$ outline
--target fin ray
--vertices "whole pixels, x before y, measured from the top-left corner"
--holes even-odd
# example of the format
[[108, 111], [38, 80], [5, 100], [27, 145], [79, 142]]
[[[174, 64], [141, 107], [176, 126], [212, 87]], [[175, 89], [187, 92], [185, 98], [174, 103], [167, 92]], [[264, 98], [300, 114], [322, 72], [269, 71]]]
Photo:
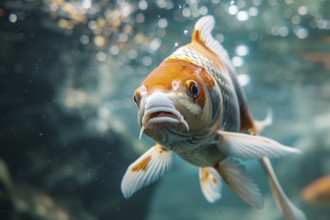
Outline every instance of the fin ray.
[[221, 142], [217, 144], [221, 151], [228, 156], [236, 157], [245, 160], [259, 159], [265, 156], [272, 158], [284, 157], [296, 153], [301, 152], [297, 149], [285, 146], [275, 141], [265, 137], [260, 136], [256, 136], [240, 133], [232, 132], [228, 132], [217, 130], [221, 138]]
[[205, 198], [209, 203], [213, 203], [220, 199], [221, 197], [221, 178], [215, 169], [211, 167], [202, 167], [204, 168], [199, 168], [199, 176], [201, 189], [203, 194]]
[[244, 166], [236, 160], [231, 158], [227, 158], [220, 162], [217, 168], [217, 170], [224, 180], [233, 191], [241, 198], [250, 205], [259, 209], [263, 208], [264, 202], [263, 197], [258, 186], [254, 182], [253, 180], [247, 173]]
[[201, 44], [207, 48], [215, 54], [229, 70], [234, 72], [234, 68], [227, 52], [219, 42], [215, 40], [211, 33], [215, 25], [215, 20], [213, 16], [211, 15], [207, 15], [202, 17], [196, 22], [192, 36], [192, 40], [193, 42], [197, 42]]
[[155, 181], [167, 171], [171, 168], [173, 158], [172, 151], [164, 149], [160, 144], [156, 144], [139, 158], [129, 166], [122, 180], [121, 185], [121, 190], [125, 198], [129, 198], [137, 191], [144, 187], [149, 185]]
[[263, 164], [267, 174], [271, 189], [272, 193], [277, 204], [279, 208], [282, 212], [285, 219], [288, 220], [306, 220], [306, 217], [304, 213], [298, 208], [288, 199], [278, 181], [273, 169], [270, 161], [269, 158], [265, 157], [261, 159], [262, 164]]

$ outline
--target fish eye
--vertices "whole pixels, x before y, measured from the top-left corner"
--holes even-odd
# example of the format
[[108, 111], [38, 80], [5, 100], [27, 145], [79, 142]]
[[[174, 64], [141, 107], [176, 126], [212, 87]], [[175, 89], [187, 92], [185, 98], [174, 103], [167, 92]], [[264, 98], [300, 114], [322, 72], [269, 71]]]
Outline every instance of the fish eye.
[[140, 94], [140, 90], [141, 89], [137, 88], [134, 93], [133, 98], [133, 99], [137, 106], [139, 104], [141, 95]]
[[191, 80], [187, 80], [186, 83], [187, 91], [188, 95], [192, 97], [193, 98], [197, 98], [199, 94], [200, 90], [199, 86], [195, 81]]

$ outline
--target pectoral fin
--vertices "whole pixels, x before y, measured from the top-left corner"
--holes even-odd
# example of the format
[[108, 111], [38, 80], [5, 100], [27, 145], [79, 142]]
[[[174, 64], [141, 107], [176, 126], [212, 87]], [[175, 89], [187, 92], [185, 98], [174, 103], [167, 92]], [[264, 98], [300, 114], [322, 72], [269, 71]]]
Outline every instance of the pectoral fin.
[[235, 160], [231, 158], [227, 158], [221, 162], [215, 167], [218, 172], [230, 188], [239, 196], [246, 202], [252, 206], [260, 209], [263, 208], [264, 200], [259, 188], [254, 182], [252, 178], [246, 173], [244, 165], [240, 164], [239, 161]]
[[221, 178], [215, 169], [211, 167], [202, 167], [204, 168], [199, 168], [199, 174], [201, 189], [205, 198], [209, 203], [213, 203], [220, 199], [221, 197]]
[[233, 132], [227, 132], [218, 130], [218, 134], [220, 135], [221, 140], [218, 145], [219, 149], [228, 156], [236, 157], [245, 160], [259, 159], [265, 156], [272, 158], [277, 158], [286, 156], [297, 153], [301, 152], [297, 149], [285, 146], [271, 139], [265, 137], [259, 136], [254, 136], [246, 134]]
[[156, 144], [139, 158], [129, 166], [122, 180], [121, 185], [121, 189], [123, 194], [125, 198], [131, 197], [135, 192], [157, 180], [161, 176], [167, 171], [171, 168], [173, 155], [172, 151], [167, 150], [160, 145]]

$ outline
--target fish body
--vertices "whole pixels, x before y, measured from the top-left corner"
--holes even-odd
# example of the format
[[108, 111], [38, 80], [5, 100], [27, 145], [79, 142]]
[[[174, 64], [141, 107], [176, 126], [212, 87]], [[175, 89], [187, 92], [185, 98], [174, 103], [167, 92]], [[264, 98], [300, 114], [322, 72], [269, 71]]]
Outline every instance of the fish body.
[[330, 207], [330, 175], [326, 175], [316, 180], [309, 184], [302, 190], [301, 195], [304, 201], [308, 202], [309, 203]]
[[275, 194], [284, 200], [279, 202], [286, 219], [304, 219], [303, 213], [292, 204], [285, 196], [271, 168], [268, 157], [276, 158], [298, 153], [297, 149], [288, 147], [268, 138], [256, 135], [272, 121], [268, 118], [263, 122], [255, 122], [249, 112], [244, 94], [238, 82], [235, 71], [225, 50], [213, 37], [211, 33], [215, 23], [213, 16], [206, 16], [199, 19], [196, 24], [192, 36], [192, 42], [179, 48], [163, 61], [156, 69], [151, 72], [134, 92], [134, 97], [138, 110], [138, 123], [141, 128], [140, 137], [145, 134], [153, 139], [158, 143], [129, 166], [122, 181], [121, 189], [125, 197], [129, 197], [138, 190], [156, 180], [171, 168], [173, 152], [177, 153], [180, 157], [198, 167], [201, 187], [204, 196], [211, 204], [221, 198], [221, 179], [239, 196], [249, 204], [257, 208], [263, 208], [263, 198], [258, 187], [247, 173], [241, 161], [256, 159], [262, 159], [270, 180], [274, 180]]

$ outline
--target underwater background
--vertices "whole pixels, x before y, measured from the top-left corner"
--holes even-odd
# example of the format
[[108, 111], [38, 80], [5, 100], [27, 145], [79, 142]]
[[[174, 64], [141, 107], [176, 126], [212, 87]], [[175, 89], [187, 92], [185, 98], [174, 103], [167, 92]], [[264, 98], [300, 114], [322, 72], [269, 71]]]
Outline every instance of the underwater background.
[[129, 200], [124, 199], [120, 190], [120, 182], [128, 165], [154, 144], [145, 135], [139, 143], [136, 107], [132, 98], [133, 91], [158, 64], [178, 47], [189, 42], [194, 24], [201, 15], [212, 14], [217, 21], [213, 35], [228, 51], [237, 70], [239, 80], [247, 96], [250, 107], [255, 119], [264, 119], [268, 109], [272, 109], [274, 114], [273, 123], [263, 134], [289, 146], [293, 146], [304, 151], [300, 155], [271, 161], [281, 184], [290, 199], [305, 212], [308, 219], [319, 220], [330, 219], [330, 193], [325, 201], [318, 203], [303, 200], [301, 193], [305, 186], [330, 172], [330, 0], [253, 0], [249, 1], [237, 0], [158, 0], [154, 1], [102, 0], [0, 0], [0, 220], [53, 220], [140, 219], [152, 220], [179, 219], [185, 220], [232, 219], [275, 220], [283, 218], [272, 197], [265, 174], [258, 161], [246, 162], [248, 170], [255, 179], [265, 197], [265, 207], [261, 211], [250, 207], [240, 200], [228, 187], [224, 185], [221, 200], [214, 204], [208, 204], [201, 193], [197, 168], [175, 157], [173, 169], [154, 184], [138, 192]]

